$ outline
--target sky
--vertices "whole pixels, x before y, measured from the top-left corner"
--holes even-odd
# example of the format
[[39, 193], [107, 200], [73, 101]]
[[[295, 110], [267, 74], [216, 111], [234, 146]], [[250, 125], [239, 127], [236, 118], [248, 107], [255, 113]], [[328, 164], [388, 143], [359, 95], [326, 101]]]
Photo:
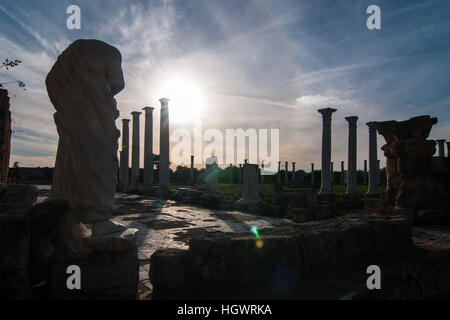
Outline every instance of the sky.
[[[322, 120], [317, 108], [336, 107], [332, 122], [332, 160], [337, 168], [342, 160], [347, 162], [348, 125], [344, 117], [358, 116], [358, 168], [362, 168], [364, 159], [368, 159], [368, 121], [406, 120], [413, 116], [430, 115], [439, 119], [429, 137], [433, 139], [450, 139], [450, 94], [448, 77], [450, 72], [450, 2], [446, 0], [314, 0], [150, 0], [85, 0], [81, 1], [49, 0], [0, 0], [0, 59], [20, 59], [23, 63], [10, 70], [0, 69], [0, 82], [20, 80], [26, 83], [26, 92], [12, 84], [6, 87], [10, 92], [13, 127], [11, 165], [18, 160], [20, 166], [54, 166], [58, 137], [53, 119], [54, 109], [46, 93], [45, 78], [60, 53], [77, 39], [99, 39], [120, 49], [126, 88], [116, 96], [120, 115], [115, 125], [121, 129], [121, 118], [131, 118], [130, 113], [146, 106], [154, 106], [154, 152], [159, 154], [159, 98], [169, 98], [170, 122], [171, 131], [181, 128], [192, 130], [195, 123], [201, 122], [203, 129], [280, 129], [280, 161], [296, 161], [296, 169], [309, 170], [311, 161], [320, 169]], [[66, 8], [73, 3], [81, 8], [81, 30], [68, 30]], [[368, 30], [366, 8], [377, 4], [381, 10], [381, 30]], [[384, 143], [384, 138], [378, 135], [378, 150]], [[384, 157], [380, 149], [377, 156], [384, 166]], [[141, 117], [141, 140], [143, 144], [143, 117]]]

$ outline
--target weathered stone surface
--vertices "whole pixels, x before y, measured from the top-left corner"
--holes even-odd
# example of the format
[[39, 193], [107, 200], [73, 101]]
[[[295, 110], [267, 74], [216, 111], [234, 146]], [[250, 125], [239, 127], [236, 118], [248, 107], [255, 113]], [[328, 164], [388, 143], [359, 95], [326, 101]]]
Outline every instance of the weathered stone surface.
[[[359, 217], [355, 215], [331, 220], [300, 224], [293, 227], [282, 227], [268, 230], [260, 234], [260, 238], [248, 235], [210, 234], [190, 240], [189, 250], [172, 251], [165, 255], [161, 250], [153, 260], [149, 269], [163, 270], [165, 266], [184, 263], [184, 272], [177, 271], [177, 274], [184, 274], [182, 286], [173, 291], [165, 283], [175, 286], [170, 279], [158, 279], [154, 273], [154, 294], [160, 299], [191, 299], [200, 298], [204, 299], [231, 298], [279, 298], [292, 296], [301, 286], [300, 278], [309, 274], [344, 263], [353, 263], [400, 248], [407, 248], [411, 243], [411, 225], [408, 217]], [[162, 272], [157, 274], [162, 277], [170, 277], [170, 272]], [[164, 255], [164, 260], [158, 257]], [[170, 263], [165, 260], [173, 259]]]
[[417, 216], [416, 214], [415, 220], [418, 225], [427, 225], [442, 224], [450, 222], [450, 214], [448, 211], [441, 209], [427, 209], [423, 210], [417, 211]]
[[4, 89], [0, 89], [0, 182], [7, 182], [10, 155], [11, 135], [11, 116], [9, 100], [8, 91]]
[[[182, 296], [189, 293], [183, 292], [178, 292], [178, 290], [183, 289], [185, 278], [185, 267], [187, 255], [187, 251], [179, 249], [168, 249], [166, 250], [158, 250], [151, 256], [151, 262], [153, 266], [149, 271], [149, 278], [152, 284], [169, 291], [166, 292], [157, 292], [163, 297], [173, 294], [175, 296]], [[158, 295], [153, 295], [152, 299], [158, 299]]]
[[27, 213], [30, 223], [30, 249], [28, 269], [31, 284], [35, 285], [45, 280], [49, 281], [50, 277], [51, 265], [55, 257], [60, 236], [60, 226], [62, 217], [69, 211], [69, 202], [62, 200], [51, 200], [36, 205]]
[[19, 184], [8, 184], [0, 183], [0, 214], [6, 213], [11, 214], [24, 214], [32, 207], [36, 200], [39, 192], [36, 186], [31, 185]]
[[363, 199], [364, 203], [364, 208], [367, 214], [368, 213], [377, 213], [381, 211], [382, 209], [382, 200], [377, 198], [365, 198]]
[[8, 272], [21, 270], [26, 268], [28, 262], [29, 248], [29, 234], [30, 232], [28, 219], [23, 215], [0, 215], [0, 272]]
[[288, 215], [293, 221], [297, 223], [301, 223], [309, 221], [314, 220], [314, 212], [309, 208], [294, 208], [290, 210], [289, 209]]
[[29, 223], [27, 218], [23, 215], [11, 215], [5, 214], [0, 216], [0, 300], [6, 299], [10, 300], [23, 299], [28, 299], [31, 295], [31, 288], [28, 279], [26, 267], [28, 262], [29, 248]]
[[[136, 298], [138, 285], [139, 273], [139, 263], [137, 257], [137, 247], [135, 246], [126, 251], [115, 254], [103, 254], [100, 252], [88, 259], [58, 260], [52, 265], [51, 295], [53, 299], [79, 299], [116, 300], [132, 300]], [[66, 282], [68, 276], [66, 272], [69, 265], [76, 265], [80, 267], [81, 273], [81, 290], [71, 290], [67, 289]]]
[[331, 217], [332, 213], [331, 212], [331, 208], [330, 204], [318, 204], [315, 208], [315, 218], [318, 220], [326, 219]]
[[242, 193], [242, 197], [238, 202], [245, 204], [256, 204], [260, 202], [260, 193], [258, 169], [258, 165], [245, 163], [243, 167], [243, 176]]
[[450, 250], [433, 253], [400, 266], [382, 274], [381, 282], [382, 284], [382, 290], [361, 290], [354, 298], [354, 300], [411, 300], [448, 299], [450, 292], [450, 273], [447, 271], [450, 270]]
[[93, 223], [93, 233], [105, 233], [119, 228], [107, 220], [111, 215], [116, 185], [118, 166], [117, 156], [119, 131], [116, 127], [115, 122], [119, 115], [114, 95], [118, 94], [125, 86], [121, 65], [121, 54], [117, 49], [101, 41], [80, 39], [74, 42], [61, 54], [47, 76], [46, 85], [49, 97], [56, 110], [54, 118], [59, 133], [59, 140], [52, 185], [52, 197], [69, 201], [73, 216], [81, 223]]
[[21, 269], [16, 271], [6, 272], [0, 272], [0, 300], [26, 300], [31, 299], [31, 287], [29, 283], [26, 269]]
[[386, 143], [382, 148], [387, 159], [388, 188], [384, 197], [383, 205], [384, 209], [393, 206], [400, 208], [411, 208], [416, 210], [433, 209], [441, 208], [447, 210], [449, 206], [448, 197], [448, 169], [447, 158], [433, 158], [436, 148], [436, 142], [432, 140], [426, 140], [433, 125], [437, 123], [437, 118], [431, 118], [427, 116], [420, 116], [401, 122], [394, 121], [378, 122], [377, 126], [378, 132], [384, 136]]

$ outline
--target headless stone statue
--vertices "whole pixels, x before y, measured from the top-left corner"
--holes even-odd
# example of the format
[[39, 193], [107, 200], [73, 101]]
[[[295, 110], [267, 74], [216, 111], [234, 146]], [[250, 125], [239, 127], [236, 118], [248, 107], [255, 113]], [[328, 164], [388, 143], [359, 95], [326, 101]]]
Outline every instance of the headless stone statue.
[[116, 48], [97, 40], [78, 40], [73, 43], [61, 54], [46, 78], [46, 84], [49, 97], [56, 110], [54, 117], [59, 136], [58, 148], [52, 185], [52, 197], [69, 201], [71, 208], [71, 217], [75, 223], [92, 224], [92, 235], [97, 236], [122, 231], [126, 228], [109, 220], [112, 212], [118, 164], [117, 156], [119, 132], [114, 124], [119, 115], [114, 97], [125, 87], [121, 64], [121, 54]]

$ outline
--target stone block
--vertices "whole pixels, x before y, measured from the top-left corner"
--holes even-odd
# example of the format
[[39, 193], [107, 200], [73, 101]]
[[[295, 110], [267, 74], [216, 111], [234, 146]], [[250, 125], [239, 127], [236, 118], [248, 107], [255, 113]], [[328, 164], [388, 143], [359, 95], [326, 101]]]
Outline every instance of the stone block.
[[0, 300], [26, 300], [31, 299], [31, 287], [29, 283], [26, 269], [22, 269], [9, 272], [0, 272]]
[[294, 222], [299, 223], [307, 222], [313, 220], [314, 220], [314, 215], [311, 209], [307, 208], [294, 208], [289, 211], [289, 214]]
[[36, 205], [27, 213], [30, 223], [30, 258], [28, 266], [30, 281], [33, 286], [45, 280], [49, 281], [52, 262], [55, 256], [60, 235], [60, 226], [62, 217], [69, 211], [69, 203], [64, 200], [50, 200]]
[[29, 249], [29, 235], [30, 231], [29, 224], [27, 217], [23, 215], [0, 215], [0, 272], [10, 272], [25, 269], [28, 263]]
[[365, 198], [363, 199], [364, 203], [364, 206], [365, 212], [369, 214], [376, 213], [380, 212], [382, 209], [382, 200], [378, 198]]
[[[55, 261], [52, 267], [51, 290], [51, 296], [53, 299], [64, 300], [72, 299], [79, 300], [91, 299], [98, 300], [132, 300], [136, 299], [139, 277], [139, 262], [137, 256], [137, 247], [134, 246], [126, 251], [113, 254], [103, 254], [100, 252], [94, 257], [87, 259], [59, 260]], [[79, 266], [81, 273], [81, 289], [76, 289], [70, 290], [67, 286], [67, 280], [70, 274], [67, 274], [67, 268], [71, 265], [75, 265]]]
[[315, 219], [320, 220], [327, 219], [331, 217], [332, 216], [331, 209], [331, 205], [329, 204], [320, 204], [316, 206], [314, 210], [315, 212]]
[[442, 157], [432, 157], [430, 161], [430, 172], [433, 174], [446, 174], [448, 171], [448, 158]]
[[10, 184], [0, 183], [0, 214], [6, 214], [4, 213], [15, 214], [25, 214], [33, 205], [37, 199], [38, 195], [38, 191], [37, 187], [32, 185], [18, 184]]

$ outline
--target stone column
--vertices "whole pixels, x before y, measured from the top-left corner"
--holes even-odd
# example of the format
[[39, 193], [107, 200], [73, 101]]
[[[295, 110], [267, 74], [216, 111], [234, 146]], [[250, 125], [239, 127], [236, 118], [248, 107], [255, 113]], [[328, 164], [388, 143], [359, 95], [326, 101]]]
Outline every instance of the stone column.
[[285, 184], [288, 185], [288, 161], [286, 161], [285, 164]]
[[363, 181], [363, 185], [367, 185], [367, 160], [364, 160], [364, 166]]
[[348, 144], [348, 152], [347, 185], [347, 189], [346, 193], [353, 195], [357, 194], [357, 123], [358, 117], [353, 116], [345, 118], [348, 122], [349, 127]]
[[133, 118], [132, 141], [132, 157], [131, 180], [131, 185], [136, 186], [139, 182], [139, 176], [140, 154], [140, 116], [140, 112], [135, 111], [131, 113]]
[[153, 113], [154, 107], [146, 107], [142, 109], [145, 111], [145, 130], [144, 153], [144, 186], [150, 186], [153, 184], [154, 172], [154, 168], [153, 145]]
[[295, 171], [296, 173], [295, 169], [295, 166], [296, 162], [292, 162], [292, 182], [295, 182]]
[[367, 193], [369, 195], [377, 195], [377, 126], [377, 122], [369, 122], [367, 124], [369, 128], [369, 185]]
[[331, 191], [333, 191], [334, 183], [334, 162], [330, 162], [330, 169], [331, 185]]
[[446, 142], [447, 146], [447, 157], [450, 157], [450, 142]]
[[246, 163], [243, 167], [243, 178], [242, 193], [242, 197], [238, 202], [245, 204], [256, 204], [260, 202], [260, 190], [258, 180], [258, 172], [257, 174], [258, 166], [255, 164], [250, 164]]
[[442, 139], [438, 140], [435, 141], [438, 143], [438, 156], [441, 157], [445, 157], [445, 146], [446, 140]]
[[332, 193], [332, 178], [330, 174], [331, 164], [331, 123], [332, 113], [338, 110], [330, 108], [324, 108], [317, 111], [322, 114], [323, 120], [322, 143], [322, 164], [321, 171], [322, 169], [321, 180], [321, 185], [320, 194], [327, 194]]
[[120, 169], [120, 176], [122, 191], [126, 191], [129, 185], [129, 125], [130, 119], [122, 119], [122, 145]]
[[344, 161], [341, 161], [341, 185], [345, 185], [345, 176]]
[[263, 171], [260, 171], [261, 175], [261, 184], [265, 183], [264, 182], [264, 161], [262, 161], [261, 166], [261, 170]]
[[381, 175], [380, 177], [381, 173], [380, 168], [381, 164], [381, 160], [377, 160], [377, 186], [381, 184]]
[[278, 165], [277, 178], [277, 184], [280, 185], [281, 183], [280, 171], [281, 169], [281, 161], [278, 161]]
[[242, 184], [242, 164], [239, 164], [239, 184]]
[[195, 156], [191, 155], [191, 159], [190, 172], [190, 184], [193, 185], [194, 183], [194, 157]]
[[314, 163], [311, 163], [311, 183], [313, 186], [315, 181], [314, 176], [315, 171], [314, 167]]
[[170, 150], [169, 133], [169, 114], [168, 105], [169, 99], [163, 98], [159, 100], [161, 104], [160, 127], [160, 154], [159, 177], [159, 187], [164, 189], [169, 188], [169, 154]]

